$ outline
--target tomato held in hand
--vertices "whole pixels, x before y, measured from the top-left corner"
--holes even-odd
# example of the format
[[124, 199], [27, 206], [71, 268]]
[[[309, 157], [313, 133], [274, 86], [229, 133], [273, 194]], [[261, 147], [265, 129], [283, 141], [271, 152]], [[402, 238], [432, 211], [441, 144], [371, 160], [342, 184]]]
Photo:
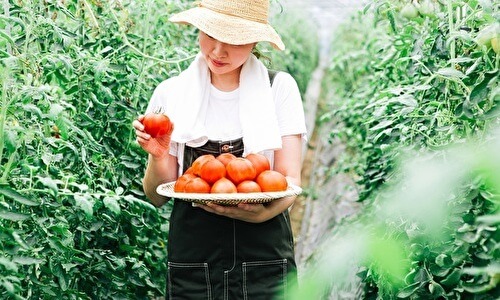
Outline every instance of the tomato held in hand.
[[149, 134], [154, 138], [160, 137], [172, 133], [172, 123], [167, 115], [160, 113], [149, 113], [144, 116], [142, 123], [144, 126], [144, 131]]
[[285, 176], [277, 171], [271, 170], [267, 170], [262, 172], [258, 177], [257, 175], [256, 181], [261, 188], [263, 192], [270, 192], [285, 191], [288, 187], [288, 183]]
[[256, 170], [256, 176], [257, 176], [262, 172], [266, 170], [270, 170], [270, 163], [266, 156], [262, 154], [256, 153], [249, 153], [245, 158], [251, 161], [251, 162]]

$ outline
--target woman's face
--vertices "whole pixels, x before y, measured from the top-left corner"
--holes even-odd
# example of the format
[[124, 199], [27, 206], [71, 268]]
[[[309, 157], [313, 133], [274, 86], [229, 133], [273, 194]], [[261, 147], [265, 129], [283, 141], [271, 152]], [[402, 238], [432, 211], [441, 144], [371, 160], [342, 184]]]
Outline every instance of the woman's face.
[[206, 61], [212, 73], [218, 75], [227, 74], [236, 71], [238, 72], [243, 64], [248, 58], [255, 44], [256, 43], [241, 45], [232, 45], [221, 42], [201, 31], [199, 33], [199, 42], [202, 54]]

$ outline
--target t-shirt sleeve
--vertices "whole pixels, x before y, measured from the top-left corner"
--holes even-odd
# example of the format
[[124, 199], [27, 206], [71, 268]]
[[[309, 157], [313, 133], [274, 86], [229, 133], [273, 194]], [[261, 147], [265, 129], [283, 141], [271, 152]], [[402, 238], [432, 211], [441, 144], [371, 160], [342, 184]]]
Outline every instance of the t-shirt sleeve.
[[168, 86], [171, 85], [173, 78], [164, 81], [159, 84], [154, 90], [149, 102], [145, 113], [149, 113], [154, 112], [161, 109], [165, 110], [165, 108], [167, 104], [167, 99], [166, 95], [168, 94]]
[[273, 85], [273, 94], [275, 102], [276, 113], [280, 129], [281, 136], [301, 134], [304, 139], [307, 135], [303, 105], [301, 95], [297, 84], [294, 78], [289, 74], [285, 72], [279, 72], [276, 76]]

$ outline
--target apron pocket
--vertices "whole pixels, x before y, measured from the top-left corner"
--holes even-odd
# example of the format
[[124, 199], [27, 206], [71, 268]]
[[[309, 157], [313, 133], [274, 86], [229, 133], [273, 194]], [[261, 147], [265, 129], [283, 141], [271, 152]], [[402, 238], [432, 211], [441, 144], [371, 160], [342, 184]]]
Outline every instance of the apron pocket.
[[244, 299], [248, 299], [252, 300], [257, 299], [286, 299], [285, 295], [287, 286], [287, 259], [279, 259], [277, 260], [246, 262], [242, 263], [243, 281], [243, 289]]
[[208, 263], [182, 263], [168, 262], [168, 282], [167, 291], [171, 300], [178, 299], [205, 299], [212, 300], [212, 294], [209, 270]]

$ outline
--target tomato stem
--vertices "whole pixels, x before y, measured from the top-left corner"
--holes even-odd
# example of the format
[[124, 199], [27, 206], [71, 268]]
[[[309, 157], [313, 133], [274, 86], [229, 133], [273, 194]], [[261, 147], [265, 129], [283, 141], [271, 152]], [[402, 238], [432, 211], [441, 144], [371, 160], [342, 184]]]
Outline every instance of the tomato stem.
[[[2, 103], [0, 113], [0, 161], [2, 160], [3, 156], [5, 132], [5, 126], [7, 111], [9, 104], [7, 98], [7, 78], [6, 72], [8, 71], [5, 71], [0, 74], [0, 76], [2, 84]], [[3, 69], [6, 70], [7, 68]]]
[[[450, 44], [450, 58], [452, 62], [452, 68], [456, 67], [455, 66], [456, 46], [454, 34], [455, 29], [454, 26], [454, 22], [453, 18], [454, 14], [453, 7], [453, 1], [448, 1], [447, 6], [448, 17], [449, 35], [454, 38], [452, 38]], [[460, 9], [461, 8], [457, 8], [457, 19], [458, 17], [458, 9]]]

